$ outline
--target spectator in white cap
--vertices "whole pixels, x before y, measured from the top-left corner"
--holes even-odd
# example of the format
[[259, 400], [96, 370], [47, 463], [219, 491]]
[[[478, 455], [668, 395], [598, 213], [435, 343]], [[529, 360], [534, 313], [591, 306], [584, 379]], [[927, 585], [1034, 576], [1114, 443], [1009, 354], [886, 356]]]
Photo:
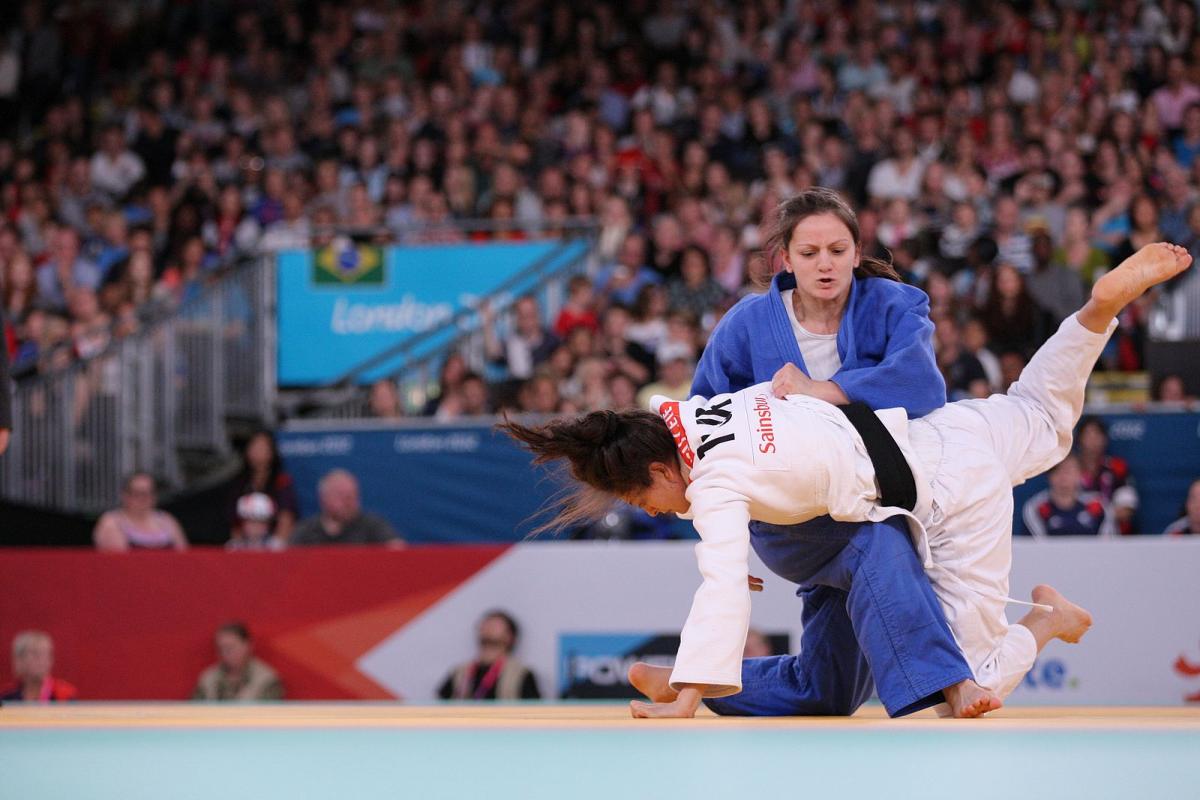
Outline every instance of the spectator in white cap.
[[266, 551], [277, 552], [285, 549], [285, 543], [272, 532], [272, 524], [276, 511], [275, 503], [270, 496], [262, 492], [253, 492], [241, 496], [236, 502], [236, 520], [229, 540], [226, 545], [226, 550], [237, 551]]

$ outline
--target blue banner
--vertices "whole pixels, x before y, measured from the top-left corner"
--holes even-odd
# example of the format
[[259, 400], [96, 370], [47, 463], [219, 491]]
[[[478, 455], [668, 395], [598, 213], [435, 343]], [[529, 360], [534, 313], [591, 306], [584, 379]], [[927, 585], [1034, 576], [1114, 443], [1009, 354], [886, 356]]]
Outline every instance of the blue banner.
[[[1136, 529], [1143, 534], [1160, 535], [1167, 525], [1180, 517], [1190, 481], [1200, 477], [1200, 414], [1179, 412], [1146, 414], [1127, 413], [1099, 415], [1107, 426], [1110, 441], [1109, 453], [1127, 460], [1139, 497], [1139, 507], [1136, 514]], [[1023, 505], [1032, 495], [1048, 487], [1047, 478], [1043, 474], [1014, 489], [1014, 532], [1023, 533], [1025, 528], [1021, 515]]]
[[[415, 246], [382, 248], [341, 241], [315, 251], [281, 251], [277, 260], [278, 381], [281, 386], [325, 385], [413, 335], [443, 326], [464, 308], [469, 308], [541, 261], [566, 266], [586, 253], [587, 242], [548, 241]], [[527, 281], [517, 280], [509, 292], [514, 295], [532, 291], [546, 273], [534, 271]], [[430, 352], [446, 343], [455, 331], [449, 330], [422, 345], [422, 352]], [[384, 364], [362, 377], [365, 382], [394, 369], [395, 364]]]
[[322, 475], [335, 468], [346, 469], [358, 478], [363, 510], [383, 515], [404, 538], [412, 542], [481, 542], [520, 541], [542, 520], [533, 516], [544, 507], [558, 487], [544, 471], [533, 468], [530, 455], [488, 426], [472, 426], [365, 429], [342, 428], [317, 432], [280, 431], [279, 446], [286, 468], [295, 481], [302, 517], [317, 513], [317, 484]]
[[[384, 515], [405, 538], [415, 542], [487, 542], [523, 540], [543, 518], [533, 516], [548, 505], [559, 486], [545, 471], [532, 466], [530, 456], [487, 424], [446, 426], [394, 427], [365, 423], [320, 429], [280, 431], [279, 441], [286, 468], [295, 480], [303, 516], [317, 513], [316, 482], [329, 470], [342, 467], [359, 477], [363, 509]], [[1180, 514], [1189, 482], [1200, 475], [1200, 413], [1103, 415], [1110, 434], [1110, 452], [1128, 460], [1141, 500], [1136, 520], [1141, 533], [1158, 534]], [[1047, 485], [1044, 475], [1014, 489], [1016, 533], [1024, 530], [1019, 514], [1024, 501]], [[689, 525], [679, 520], [679, 536], [693, 536]]]

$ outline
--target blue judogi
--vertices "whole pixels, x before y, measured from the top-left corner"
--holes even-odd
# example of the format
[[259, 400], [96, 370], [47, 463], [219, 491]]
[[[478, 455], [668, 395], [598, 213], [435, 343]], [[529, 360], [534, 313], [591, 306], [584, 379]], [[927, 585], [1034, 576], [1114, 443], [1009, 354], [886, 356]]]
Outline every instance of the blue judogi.
[[[851, 401], [863, 402], [874, 409], [905, 407], [910, 419], [921, 417], [945, 404], [947, 392], [930, 343], [935, 326], [929, 319], [929, 297], [919, 288], [881, 278], [856, 278], [853, 282], [836, 341], [842, 368], [830, 379], [839, 385]], [[775, 372], [789, 362], [808, 373], [780, 293], [795, 288], [795, 278], [788, 272], [777, 273], [768, 293], [745, 297], [724, 316], [712, 334], [697, 366], [690, 393], [706, 397], [737, 391], [773, 378]]]
[[[824, 516], [793, 527], [751, 523], [752, 545], [764, 564], [776, 574], [801, 586], [803, 635], [799, 655], [744, 660], [740, 694], [704, 702], [718, 714], [786, 715], [851, 714], [870, 697], [873, 682], [889, 716], [907, 714], [943, 701], [941, 689], [973, 676], [952, 635], [913, 546], [903, 517], [880, 523], [846, 523]], [[832, 378], [852, 401], [861, 401], [874, 408], [904, 407], [914, 419], [945, 404], [945, 385], [932, 352], [928, 297], [919, 289], [882, 278], [855, 278], [836, 339], [842, 366]], [[746, 297], [727, 313], [713, 333], [697, 367], [691, 394], [709, 397], [771, 380], [778, 369], [790, 362], [807, 372], [780, 293], [795, 286], [794, 275], [781, 271], [767, 293]]]

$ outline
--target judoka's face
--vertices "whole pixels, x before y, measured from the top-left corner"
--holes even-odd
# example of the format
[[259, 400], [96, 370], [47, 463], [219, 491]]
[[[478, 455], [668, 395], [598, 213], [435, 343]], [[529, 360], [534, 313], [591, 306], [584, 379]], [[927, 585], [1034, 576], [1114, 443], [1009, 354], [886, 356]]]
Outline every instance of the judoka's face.
[[813, 299], [827, 301], [841, 299], [848, 296], [850, 284], [859, 255], [851, 231], [837, 216], [831, 213], [821, 213], [804, 218], [796, 225], [784, 254], [784, 268], [795, 275], [798, 291]]
[[691, 506], [686, 497], [686, 482], [677, 466], [659, 463], [655, 463], [650, 465], [651, 485], [644, 489], [635, 490], [623, 499], [630, 504], [637, 506], [653, 516], [663, 513], [686, 513]]

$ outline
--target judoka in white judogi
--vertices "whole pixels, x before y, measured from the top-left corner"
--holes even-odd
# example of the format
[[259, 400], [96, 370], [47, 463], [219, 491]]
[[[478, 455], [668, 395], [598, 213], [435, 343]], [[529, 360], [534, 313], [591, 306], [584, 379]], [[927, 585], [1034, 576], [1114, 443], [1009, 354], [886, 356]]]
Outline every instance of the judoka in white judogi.
[[1073, 426], [1081, 413], [1087, 376], [1116, 325], [1113, 321], [1104, 335], [1087, 330], [1072, 315], [1034, 357], [1007, 394], [953, 403], [911, 423], [902, 408], [876, 412], [902, 450], [916, 480], [917, 502], [913, 511], [881, 505], [874, 468], [860, 434], [837, 407], [802, 394], [775, 399], [767, 382], [733, 393], [678, 402], [659, 397], [651, 402], [675, 437], [691, 507], [683, 516], [692, 520], [702, 539], [695, 549], [703, 578], [682, 633], [671, 685], [704, 685], [704, 697], [721, 697], [741, 691], [742, 651], [751, 612], [746, 583], [751, 519], [789, 526], [825, 514], [844, 521], [882, 520], [901, 514], [908, 518], [913, 539], [953, 632], [979, 684], [1005, 697], [1033, 665], [1038, 645], [1028, 627], [1009, 624], [1005, 614], [1011, 558], [1012, 487], [1056, 464], [1069, 450]]

